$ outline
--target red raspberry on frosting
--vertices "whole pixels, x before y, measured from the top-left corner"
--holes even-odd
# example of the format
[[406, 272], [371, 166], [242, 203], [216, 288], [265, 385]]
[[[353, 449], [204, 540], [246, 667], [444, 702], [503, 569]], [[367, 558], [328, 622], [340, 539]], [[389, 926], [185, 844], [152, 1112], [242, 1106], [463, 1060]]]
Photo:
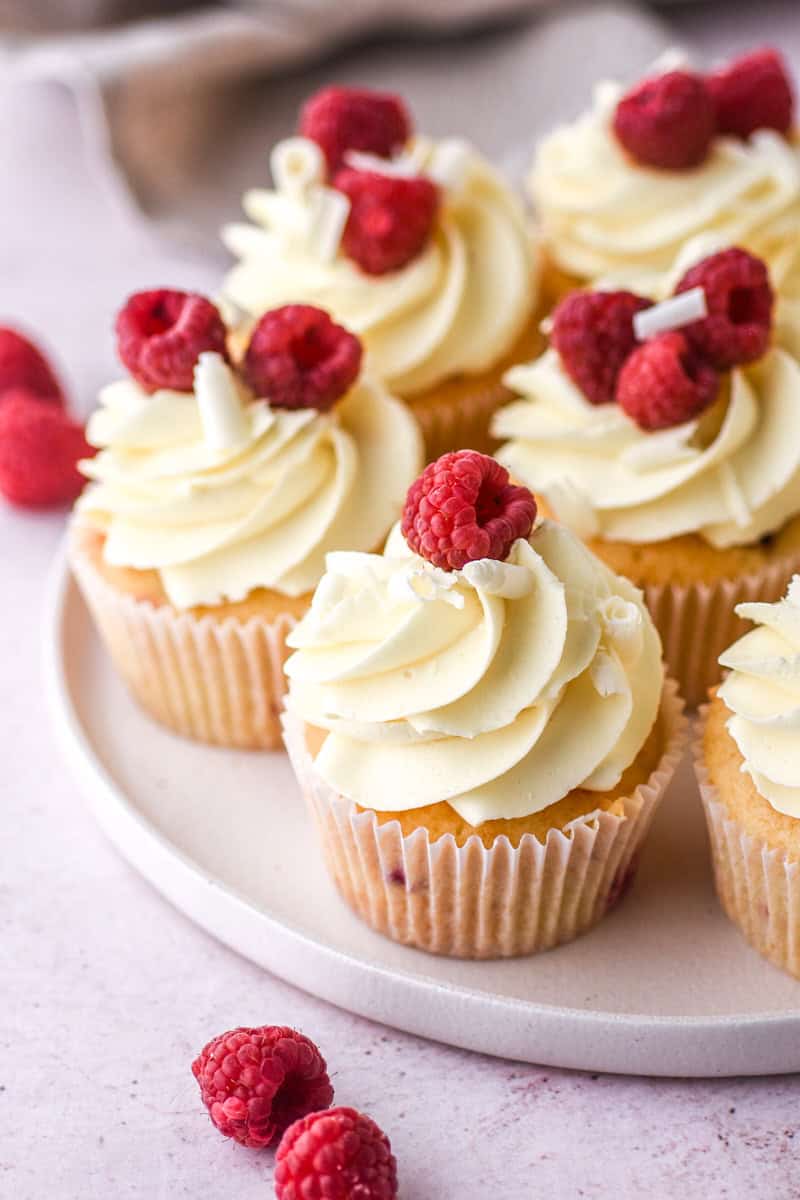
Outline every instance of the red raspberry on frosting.
[[22, 388], [44, 400], [51, 401], [63, 406], [64, 398], [61, 386], [52, 368], [40, 350], [26, 337], [12, 328], [0, 327], [0, 397], [11, 389]]
[[687, 71], [677, 70], [641, 82], [625, 94], [619, 102], [613, 120], [614, 133], [621, 144], [638, 163], [651, 167], [678, 170], [697, 166], [706, 159], [715, 130], [714, 108], [710, 93], [703, 78]]
[[268, 1146], [294, 1122], [306, 1114], [329, 1106], [334, 1098], [324, 1059], [315, 1044], [302, 1034], [290, 1028], [273, 1026], [255, 1028], [239, 1028], [220, 1035], [207, 1044], [192, 1064], [192, 1071], [199, 1085], [202, 1099], [216, 1128], [224, 1135], [243, 1145], [258, 1149]]
[[325, 311], [309, 305], [288, 305], [265, 314], [256, 325], [241, 367], [244, 377], [256, 395], [267, 400], [271, 406], [292, 409], [311, 408], [326, 412], [347, 392], [359, 375], [363, 349], [357, 337], [333, 321]]
[[342, 241], [344, 251], [366, 274], [379, 275], [402, 268], [421, 253], [429, 239], [434, 225], [439, 202], [439, 190], [428, 178], [391, 176], [346, 168], [337, 173], [333, 186], [347, 196], [351, 206]]
[[705, 293], [708, 316], [684, 327], [682, 331], [694, 347], [720, 370], [753, 361], [763, 356], [770, 343], [774, 297], [766, 267], [763, 261], [742, 249], [733, 247], [708, 257], [695, 265], [681, 279], [676, 289], [679, 293], [701, 286]]
[[574, 292], [560, 302], [552, 314], [551, 342], [557, 350], [568, 375], [593, 405], [613, 401], [618, 374], [624, 362], [637, 343], [632, 320], [636, 313], [651, 306], [651, 301], [627, 291], [610, 292]]
[[697, 416], [713, 403], [718, 393], [719, 377], [715, 369], [693, 350], [683, 332], [671, 331], [661, 334], [634, 350], [620, 372], [617, 387], [617, 400], [625, 412], [644, 430], [650, 432], [679, 425]]
[[459, 570], [468, 562], [484, 558], [506, 559], [516, 539], [529, 537], [537, 511], [536, 500], [527, 488], [510, 484], [507, 470], [494, 459], [472, 450], [462, 450], [445, 454], [427, 467], [409, 489], [402, 515], [401, 530], [410, 548], [436, 566], [448, 571]]
[[389, 1140], [372, 1119], [351, 1108], [340, 1107], [324, 1112], [311, 1114], [298, 1121], [285, 1133], [276, 1153], [275, 1190], [277, 1200], [394, 1200], [397, 1195], [397, 1168]]
[[86, 441], [83, 427], [69, 418], [65, 411], [55, 404], [44, 404], [41, 397], [23, 387], [5, 392], [0, 409], [0, 492], [12, 503], [26, 507], [47, 507], [70, 503], [79, 495], [85, 482], [77, 467], [78, 460], [92, 456], [95, 452]]
[[218, 311], [212, 302], [200, 295], [165, 288], [132, 294], [115, 319], [119, 358], [141, 386], [151, 392], [162, 388], [188, 392], [192, 391], [194, 368], [201, 353], [213, 350], [227, 359], [226, 328]]
[[330, 171], [334, 173], [343, 163], [345, 153], [350, 149], [387, 158], [402, 148], [411, 135], [412, 123], [408, 110], [400, 96], [368, 89], [337, 86], [330, 86], [315, 93], [302, 107], [299, 123], [300, 134], [316, 142], [323, 151]]
[[784, 135], [788, 134], [793, 124], [794, 100], [791, 82], [782, 57], [775, 48], [762, 48], [739, 58], [708, 76], [707, 82], [715, 110], [718, 133], [745, 139], [758, 129], [772, 129]]

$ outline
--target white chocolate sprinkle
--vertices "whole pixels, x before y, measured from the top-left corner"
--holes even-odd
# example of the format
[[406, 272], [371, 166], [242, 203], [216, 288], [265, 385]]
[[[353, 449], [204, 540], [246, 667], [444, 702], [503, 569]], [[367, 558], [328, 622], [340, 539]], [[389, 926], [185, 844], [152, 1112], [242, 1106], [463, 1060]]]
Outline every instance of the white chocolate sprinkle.
[[200, 355], [194, 371], [194, 389], [206, 443], [213, 450], [225, 450], [245, 441], [249, 432], [249, 426], [240, 394], [232, 372], [219, 353], [207, 351]]
[[443, 188], [457, 192], [464, 184], [471, 153], [470, 143], [458, 138], [442, 139], [435, 147], [427, 171], [428, 176]]
[[531, 570], [525, 566], [489, 558], [468, 562], [462, 569], [463, 576], [472, 586], [488, 594], [509, 599], [521, 598], [531, 592], [534, 582], [534, 576]]
[[301, 197], [312, 187], [322, 182], [325, 174], [325, 163], [321, 149], [310, 139], [299, 137], [291, 137], [278, 142], [271, 153], [270, 163], [273, 179], [278, 190], [292, 196]]
[[706, 317], [708, 313], [705, 292], [702, 287], [696, 287], [636, 313], [633, 319], [634, 332], [638, 340], [643, 341], [670, 330], [677, 329], [696, 320]]
[[307, 243], [310, 253], [323, 263], [330, 263], [336, 258], [350, 211], [350, 202], [342, 192], [325, 187], [320, 187], [315, 189], [310, 201]]

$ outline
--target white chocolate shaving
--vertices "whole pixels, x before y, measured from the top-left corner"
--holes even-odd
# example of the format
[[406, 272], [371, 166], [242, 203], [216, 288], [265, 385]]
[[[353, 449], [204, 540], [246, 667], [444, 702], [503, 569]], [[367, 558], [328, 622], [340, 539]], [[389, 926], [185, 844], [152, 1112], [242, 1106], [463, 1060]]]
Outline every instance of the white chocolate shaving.
[[516, 599], [525, 596], [532, 590], [534, 583], [533, 573], [525, 566], [488, 558], [469, 562], [462, 569], [463, 576], [472, 586], [488, 594], [508, 599]]
[[219, 353], [207, 351], [200, 355], [194, 371], [194, 389], [203, 428], [205, 442], [211, 449], [224, 450], [245, 441], [249, 434], [249, 425], [233, 374]]
[[634, 333], [639, 341], [645, 340], [667, 331], [676, 329], [708, 315], [705, 293], [703, 287], [696, 287], [635, 314], [633, 320]]
[[421, 164], [418, 157], [411, 153], [403, 153], [392, 158], [388, 158], [361, 151], [350, 150], [344, 153], [344, 161], [354, 169], [394, 177], [412, 177], [419, 174]]
[[599, 612], [605, 633], [619, 654], [624, 664], [633, 664], [639, 659], [642, 649], [644, 632], [641, 611], [636, 604], [621, 597], [612, 595], [600, 603]]
[[454, 590], [458, 582], [457, 575], [433, 566], [427, 566], [422, 568], [411, 567], [407, 570], [394, 573], [388, 578], [387, 591], [393, 599], [401, 601], [412, 599], [418, 602], [442, 601], [458, 609], [463, 609], [465, 601], [462, 594]]
[[350, 211], [350, 202], [342, 192], [325, 187], [320, 187], [314, 190], [310, 205], [307, 243], [310, 253], [321, 262], [330, 263], [336, 258]]
[[325, 163], [321, 149], [310, 139], [299, 137], [291, 137], [278, 142], [271, 153], [270, 163], [273, 179], [278, 190], [292, 197], [302, 197], [312, 187], [322, 182], [325, 174]]
[[470, 161], [473, 156], [473, 152], [468, 142], [457, 138], [447, 138], [436, 144], [427, 170], [429, 177], [442, 187], [449, 190], [457, 191], [463, 187]]

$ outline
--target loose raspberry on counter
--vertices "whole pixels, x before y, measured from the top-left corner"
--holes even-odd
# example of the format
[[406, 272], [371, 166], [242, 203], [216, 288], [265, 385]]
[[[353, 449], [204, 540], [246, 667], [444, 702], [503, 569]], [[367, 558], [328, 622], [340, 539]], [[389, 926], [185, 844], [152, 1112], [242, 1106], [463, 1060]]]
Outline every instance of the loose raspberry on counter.
[[343, 250], [366, 274], [381, 275], [405, 266], [422, 252], [431, 235], [439, 203], [439, 190], [432, 181], [424, 177], [400, 177], [346, 168], [337, 173], [333, 186], [347, 196], [351, 206], [342, 241]]
[[695, 352], [683, 332], [668, 331], [650, 340], [633, 351], [620, 372], [617, 387], [617, 400], [625, 412], [644, 430], [650, 432], [679, 425], [696, 417], [713, 403], [718, 393], [719, 377], [713, 366]]
[[65, 411], [55, 403], [42, 403], [42, 397], [24, 387], [5, 392], [0, 408], [0, 491], [6, 499], [19, 506], [37, 508], [69, 504], [77, 498], [85, 482], [77, 467], [78, 460], [92, 456], [95, 452], [86, 442], [83, 426], [69, 418]]
[[0, 397], [11, 389], [22, 388], [44, 400], [63, 406], [64, 396], [62, 388], [52, 368], [39, 348], [23, 335], [14, 329], [0, 326]]
[[776, 49], [768, 47], [760, 49], [736, 59], [726, 66], [708, 76], [707, 82], [715, 110], [718, 133], [745, 139], [758, 129], [772, 129], [786, 136], [790, 132], [794, 117], [794, 99], [792, 85], [784, 61]]
[[641, 82], [625, 94], [618, 103], [613, 122], [613, 128], [619, 142], [638, 163], [651, 167], [678, 170], [699, 166], [707, 156], [715, 130], [715, 114], [711, 95], [702, 77], [689, 71], [676, 70]]
[[226, 328], [213, 302], [200, 295], [167, 288], [134, 293], [119, 312], [115, 325], [120, 359], [141, 386], [151, 392], [161, 388], [192, 392], [194, 368], [200, 354], [206, 351], [215, 351], [227, 359]]
[[276, 1152], [275, 1189], [277, 1200], [394, 1200], [397, 1195], [397, 1168], [388, 1138], [371, 1118], [351, 1108], [339, 1107], [304, 1117], [286, 1131]]
[[705, 293], [708, 316], [684, 327], [682, 331], [694, 347], [720, 370], [756, 360], [764, 355], [770, 343], [774, 297], [766, 266], [761, 260], [741, 248], [733, 247], [708, 257], [689, 269], [677, 285], [676, 294], [701, 286]]
[[332, 1102], [333, 1092], [325, 1061], [315, 1044], [302, 1034], [290, 1028], [273, 1026], [239, 1028], [220, 1035], [207, 1044], [192, 1064], [192, 1071], [199, 1084], [202, 1099], [216, 1128], [224, 1135], [243, 1145], [258, 1149], [268, 1146], [294, 1122], [308, 1113], [327, 1108]]
[[345, 152], [352, 150], [388, 157], [402, 148], [412, 133], [412, 120], [401, 96], [367, 89], [330, 86], [315, 93], [302, 107], [299, 123], [299, 133], [317, 143], [323, 151], [330, 171], [335, 172], [343, 164]]
[[255, 326], [241, 368], [244, 377], [257, 397], [266, 399], [271, 406], [292, 409], [311, 408], [326, 412], [347, 392], [359, 375], [362, 357], [362, 345], [357, 337], [333, 321], [325, 311], [310, 305], [288, 305], [265, 314]]
[[445, 454], [427, 467], [409, 489], [402, 515], [401, 530], [410, 548], [436, 566], [448, 571], [459, 570], [468, 562], [484, 558], [506, 559], [516, 539], [529, 537], [536, 516], [537, 506], [533, 495], [527, 488], [510, 484], [507, 470], [492, 458], [473, 450], [463, 450]]
[[552, 314], [551, 342], [558, 352], [566, 372], [592, 404], [608, 403], [614, 400], [617, 377], [624, 362], [637, 343], [633, 325], [634, 314], [652, 306], [651, 301], [627, 291], [599, 292], [574, 292], [559, 303]]

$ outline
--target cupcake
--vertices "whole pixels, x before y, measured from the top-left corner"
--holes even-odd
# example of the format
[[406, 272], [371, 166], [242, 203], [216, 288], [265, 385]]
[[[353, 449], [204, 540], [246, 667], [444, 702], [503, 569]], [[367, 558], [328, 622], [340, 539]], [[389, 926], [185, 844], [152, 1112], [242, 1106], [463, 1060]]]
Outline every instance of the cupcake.
[[768, 49], [751, 53], [704, 77], [673, 60], [627, 92], [613, 82], [598, 85], [591, 110], [573, 123], [557, 129], [540, 144], [529, 178], [529, 189], [540, 220], [548, 264], [546, 285], [552, 299], [580, 283], [604, 281], [661, 297], [687, 266], [715, 250], [737, 243], [766, 261], [779, 298], [778, 326], [788, 346], [800, 354], [800, 142], [795, 128], [792, 85], [778, 52]]
[[224, 242], [238, 261], [223, 282], [223, 300], [245, 325], [276, 305], [299, 300], [324, 307], [361, 337], [374, 369], [408, 405], [421, 426], [429, 457], [465, 445], [487, 447], [489, 416], [507, 396], [501, 381], [505, 368], [536, 349], [539, 334], [533, 318], [537, 300], [538, 258], [521, 206], [506, 182], [467, 142], [451, 138], [438, 141], [412, 135], [411, 117], [399, 96], [333, 86], [314, 95], [302, 109], [298, 135], [279, 143], [270, 156], [274, 190], [254, 189], [245, 194], [244, 209], [252, 224], [233, 224], [223, 231]]
[[738, 606], [739, 616], [757, 625], [721, 654], [720, 663], [730, 671], [705, 710], [701, 736], [695, 748], [695, 763], [709, 829], [717, 891], [724, 909], [754, 948], [776, 965], [800, 978], [800, 713], [800, 577], [793, 578], [785, 598], [775, 603], [746, 603]]
[[737, 602], [753, 599], [777, 600], [800, 565], [800, 443], [794, 433], [800, 419], [800, 363], [788, 350], [770, 344], [772, 297], [764, 263], [736, 247], [702, 260], [681, 280], [675, 297], [654, 307], [647, 298], [628, 292], [581, 292], [571, 294], [553, 311], [550, 348], [533, 363], [510, 370], [505, 382], [523, 397], [496, 414], [493, 431], [506, 441], [497, 456], [516, 478], [542, 494], [548, 510], [572, 527], [607, 564], [642, 588], [664, 644], [666, 662], [689, 704], [700, 703], [719, 676], [718, 655], [743, 629], [733, 613]]
[[131, 296], [117, 319], [118, 351], [131, 376], [104, 388], [86, 434], [99, 453], [81, 465], [91, 483], [77, 503], [70, 534], [70, 563], [111, 658], [134, 696], [151, 715], [177, 732], [212, 743], [245, 748], [279, 747], [286, 635], [307, 608], [328, 552], [345, 548], [378, 550], [400, 511], [406, 490], [423, 462], [420, 434], [407, 409], [361, 369], [360, 341], [311, 306], [291, 306], [266, 314], [257, 325], [241, 362], [230, 362], [223, 323], [214, 305], [200, 296], [165, 290]]
[[326, 860], [345, 901], [374, 929], [398, 941], [442, 954], [474, 959], [527, 954], [570, 940], [596, 923], [629, 884], [645, 834], [679, 756], [683, 720], [673, 684], [665, 686], [659, 639], [638, 590], [599, 561], [564, 527], [546, 519], [533, 528], [536, 503], [495, 461], [471, 450], [444, 455], [410, 488], [401, 524], [392, 531], [383, 554], [331, 554], [308, 613], [291, 633], [285, 734], [290, 757], [317, 824]]

